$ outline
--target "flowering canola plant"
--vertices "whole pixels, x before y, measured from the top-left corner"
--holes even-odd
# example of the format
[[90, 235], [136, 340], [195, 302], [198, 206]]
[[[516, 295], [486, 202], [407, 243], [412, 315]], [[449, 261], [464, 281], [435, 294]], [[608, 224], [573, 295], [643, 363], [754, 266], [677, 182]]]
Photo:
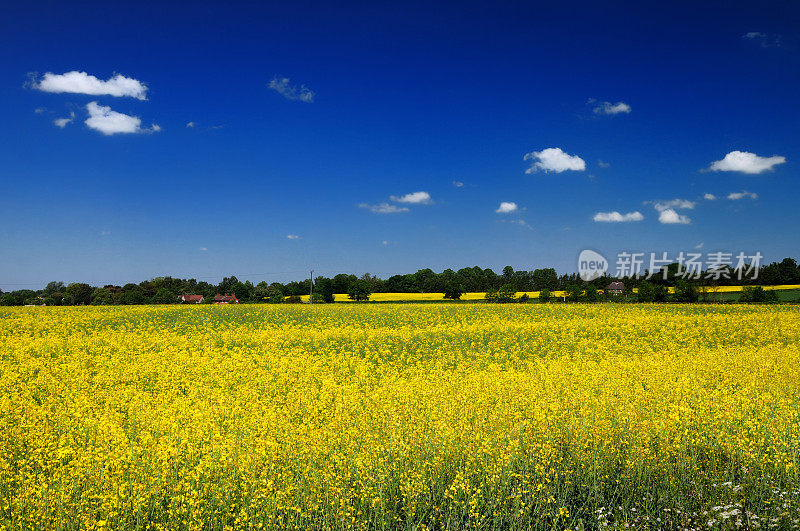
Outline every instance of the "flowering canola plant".
[[289, 305], [0, 308], [0, 529], [426, 529], [731, 528], [739, 526], [784, 529], [797, 528], [800, 505], [800, 306], [622, 305], [506, 305], [389, 304], [383, 305]]

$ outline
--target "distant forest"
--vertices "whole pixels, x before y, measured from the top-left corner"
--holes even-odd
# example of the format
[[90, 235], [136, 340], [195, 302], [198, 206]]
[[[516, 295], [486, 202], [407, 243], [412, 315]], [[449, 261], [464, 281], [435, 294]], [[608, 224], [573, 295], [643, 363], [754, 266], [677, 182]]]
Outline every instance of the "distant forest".
[[[534, 269], [530, 271], [516, 270], [507, 265], [500, 273], [478, 267], [464, 268], [457, 271], [450, 269], [437, 273], [430, 269], [423, 269], [411, 274], [397, 275], [382, 279], [367, 273], [363, 275], [339, 274], [331, 278], [320, 276], [314, 278], [314, 302], [334, 302], [334, 294], [368, 295], [372, 293], [445, 293], [456, 299], [464, 292], [494, 292], [500, 290], [517, 292], [546, 291], [584, 292], [605, 289], [612, 281], [623, 281], [626, 292], [646, 282], [645, 287], [661, 289], [688, 284], [679, 274], [679, 265], [675, 263], [660, 269], [658, 273], [650, 277], [616, 278], [606, 275], [585, 283], [576, 273], [559, 275], [553, 268]], [[39, 290], [26, 289], [0, 293], [0, 305], [13, 306], [32, 304], [61, 305], [104, 305], [163, 304], [179, 303], [183, 294], [202, 295], [209, 304], [217, 294], [234, 294], [240, 302], [284, 302], [287, 297], [297, 302], [299, 296], [309, 294], [311, 286], [309, 278], [288, 283], [239, 281], [236, 276], [225, 277], [218, 285], [192, 279], [181, 279], [166, 276], [143, 281], [137, 284], [94, 286], [84, 283], [51, 282]], [[687, 282], [695, 287], [735, 285], [766, 286], [771, 285], [800, 284], [800, 269], [794, 259], [787, 258], [761, 268], [756, 279], [747, 277], [742, 280], [728, 266], [720, 270], [702, 272], [701, 278]]]

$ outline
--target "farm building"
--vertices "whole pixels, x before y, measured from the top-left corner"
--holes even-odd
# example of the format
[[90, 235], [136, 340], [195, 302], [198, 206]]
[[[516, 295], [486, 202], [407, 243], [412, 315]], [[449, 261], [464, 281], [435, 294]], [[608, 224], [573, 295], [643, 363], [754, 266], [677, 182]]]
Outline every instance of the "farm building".
[[624, 283], [617, 281], [610, 283], [606, 290], [610, 294], [618, 295], [623, 293], [625, 288]]
[[217, 294], [214, 298], [214, 304], [238, 304], [239, 302], [235, 295], [224, 294], [226, 295]]
[[180, 297], [181, 301], [185, 303], [198, 304], [202, 303], [205, 298], [201, 295], [185, 294]]

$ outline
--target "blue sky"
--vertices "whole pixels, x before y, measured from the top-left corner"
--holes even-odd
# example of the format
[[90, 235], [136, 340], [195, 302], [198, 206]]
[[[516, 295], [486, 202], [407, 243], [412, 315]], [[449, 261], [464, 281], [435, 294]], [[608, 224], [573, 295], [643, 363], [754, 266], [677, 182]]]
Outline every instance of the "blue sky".
[[343, 271], [387, 276], [428, 267], [555, 268], [574, 272], [579, 251], [590, 247], [610, 257], [620, 251], [761, 251], [768, 261], [798, 255], [800, 72], [800, 4], [792, 2], [637, 3], [361, 3], [336, 6], [308, 3], [71, 3], [8, 5], [0, 24], [0, 183], [4, 221], [0, 233], [0, 289], [38, 288], [50, 280], [121, 284], [166, 274], [214, 281], [231, 274], [257, 281], [300, 279], [309, 267], [328, 277]]

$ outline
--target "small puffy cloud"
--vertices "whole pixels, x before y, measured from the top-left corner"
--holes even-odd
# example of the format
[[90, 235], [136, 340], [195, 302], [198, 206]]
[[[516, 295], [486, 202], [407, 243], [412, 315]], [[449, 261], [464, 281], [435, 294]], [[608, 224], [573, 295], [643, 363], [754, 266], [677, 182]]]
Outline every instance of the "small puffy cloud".
[[775, 166], [786, 162], [786, 158], [783, 156], [762, 157], [750, 152], [732, 151], [725, 156], [722, 160], [712, 162], [709, 168], [710, 171], [730, 171], [748, 174], [758, 174], [772, 170]]
[[71, 112], [69, 117], [65, 118], [61, 118], [55, 119], [53, 123], [58, 127], [63, 129], [65, 126], [74, 121], [75, 117], [75, 113]]
[[594, 114], [599, 115], [606, 115], [627, 114], [631, 112], [631, 107], [629, 104], [622, 102], [613, 103], [609, 102], [597, 102], [593, 109]]
[[283, 78], [275, 77], [269, 82], [268, 87], [280, 94], [289, 100], [310, 103], [314, 101], [315, 93], [302, 84], [300, 87], [291, 84], [289, 78]]
[[384, 240], [380, 243], [382, 243], [382, 245], [386, 246], [390, 243], [386, 240]]
[[540, 170], [547, 172], [552, 171], [558, 173], [570, 170], [575, 171], [584, 171], [586, 166], [585, 161], [577, 155], [569, 155], [559, 148], [547, 148], [541, 151], [536, 151], [529, 153], [524, 156], [524, 160], [529, 160], [536, 161], [526, 171], [527, 174], [533, 173]]
[[195, 127], [195, 123], [192, 121], [191, 121], [186, 124], [187, 129], [188, 128], [192, 128]]
[[151, 129], [141, 129], [141, 118], [113, 111], [110, 107], [100, 105], [96, 102], [91, 102], [85, 106], [90, 116], [85, 122], [87, 126], [106, 135], [111, 135], [121, 133], [140, 133], [153, 131], [154, 132], [160, 131], [160, 127], [154, 124]]
[[691, 223], [691, 219], [686, 216], [678, 214], [673, 208], [668, 208], [661, 211], [659, 217], [659, 222], [663, 224], [687, 224]]
[[48, 111], [47, 110], [46, 108], [39, 107], [41, 108], [36, 108], [34, 111], [35, 114], [42, 114]]
[[506, 214], [514, 212], [518, 210], [518, 205], [514, 202], [501, 202], [499, 206], [495, 211], [497, 213]]
[[429, 193], [424, 191], [419, 191], [417, 192], [409, 193], [402, 196], [390, 196], [390, 199], [395, 202], [403, 203], [416, 204], [429, 204], [433, 202]]
[[627, 222], [640, 221], [644, 219], [643, 215], [638, 211], [622, 214], [616, 210], [611, 212], [599, 212], [594, 215], [593, 220], [596, 222]]
[[366, 203], [362, 203], [357, 206], [366, 209], [377, 214], [391, 214], [398, 213], [409, 212], [408, 208], [390, 204], [388, 203], [370, 204]]
[[460, 181], [455, 180], [453, 181], [452, 182], [453, 186], [457, 188], [460, 188], [464, 186], [464, 183]]
[[716, 200], [716, 196], [713, 194], [709, 193], [705, 193], [703, 197], [706, 200]]
[[118, 74], [104, 81], [85, 72], [71, 71], [63, 74], [45, 73], [41, 79], [32, 81], [31, 87], [44, 92], [55, 93], [69, 93], [99, 96], [131, 97], [141, 100], [146, 100], [146, 94], [148, 89], [145, 84], [135, 79]]
[[743, 191], [741, 192], [736, 192], [730, 193], [727, 197], [727, 199], [732, 200], [739, 200], [745, 198], [758, 199], [758, 194], [747, 191]]
[[287, 239], [294, 240], [300, 239], [300, 236], [298, 235], [292, 234], [288, 234], [287, 237]]
[[692, 209], [695, 207], [696, 203], [692, 201], [681, 199], [676, 198], [671, 200], [665, 201], [657, 201], [653, 202], [653, 206], [657, 211], [661, 212], [665, 211], [669, 209]]
[[602, 168], [606, 168], [610, 167], [610, 163], [605, 162], [602, 160], [598, 160], [598, 166]]
[[202, 247], [198, 250], [202, 251], [206, 251], [208, 250], [207, 247]]

